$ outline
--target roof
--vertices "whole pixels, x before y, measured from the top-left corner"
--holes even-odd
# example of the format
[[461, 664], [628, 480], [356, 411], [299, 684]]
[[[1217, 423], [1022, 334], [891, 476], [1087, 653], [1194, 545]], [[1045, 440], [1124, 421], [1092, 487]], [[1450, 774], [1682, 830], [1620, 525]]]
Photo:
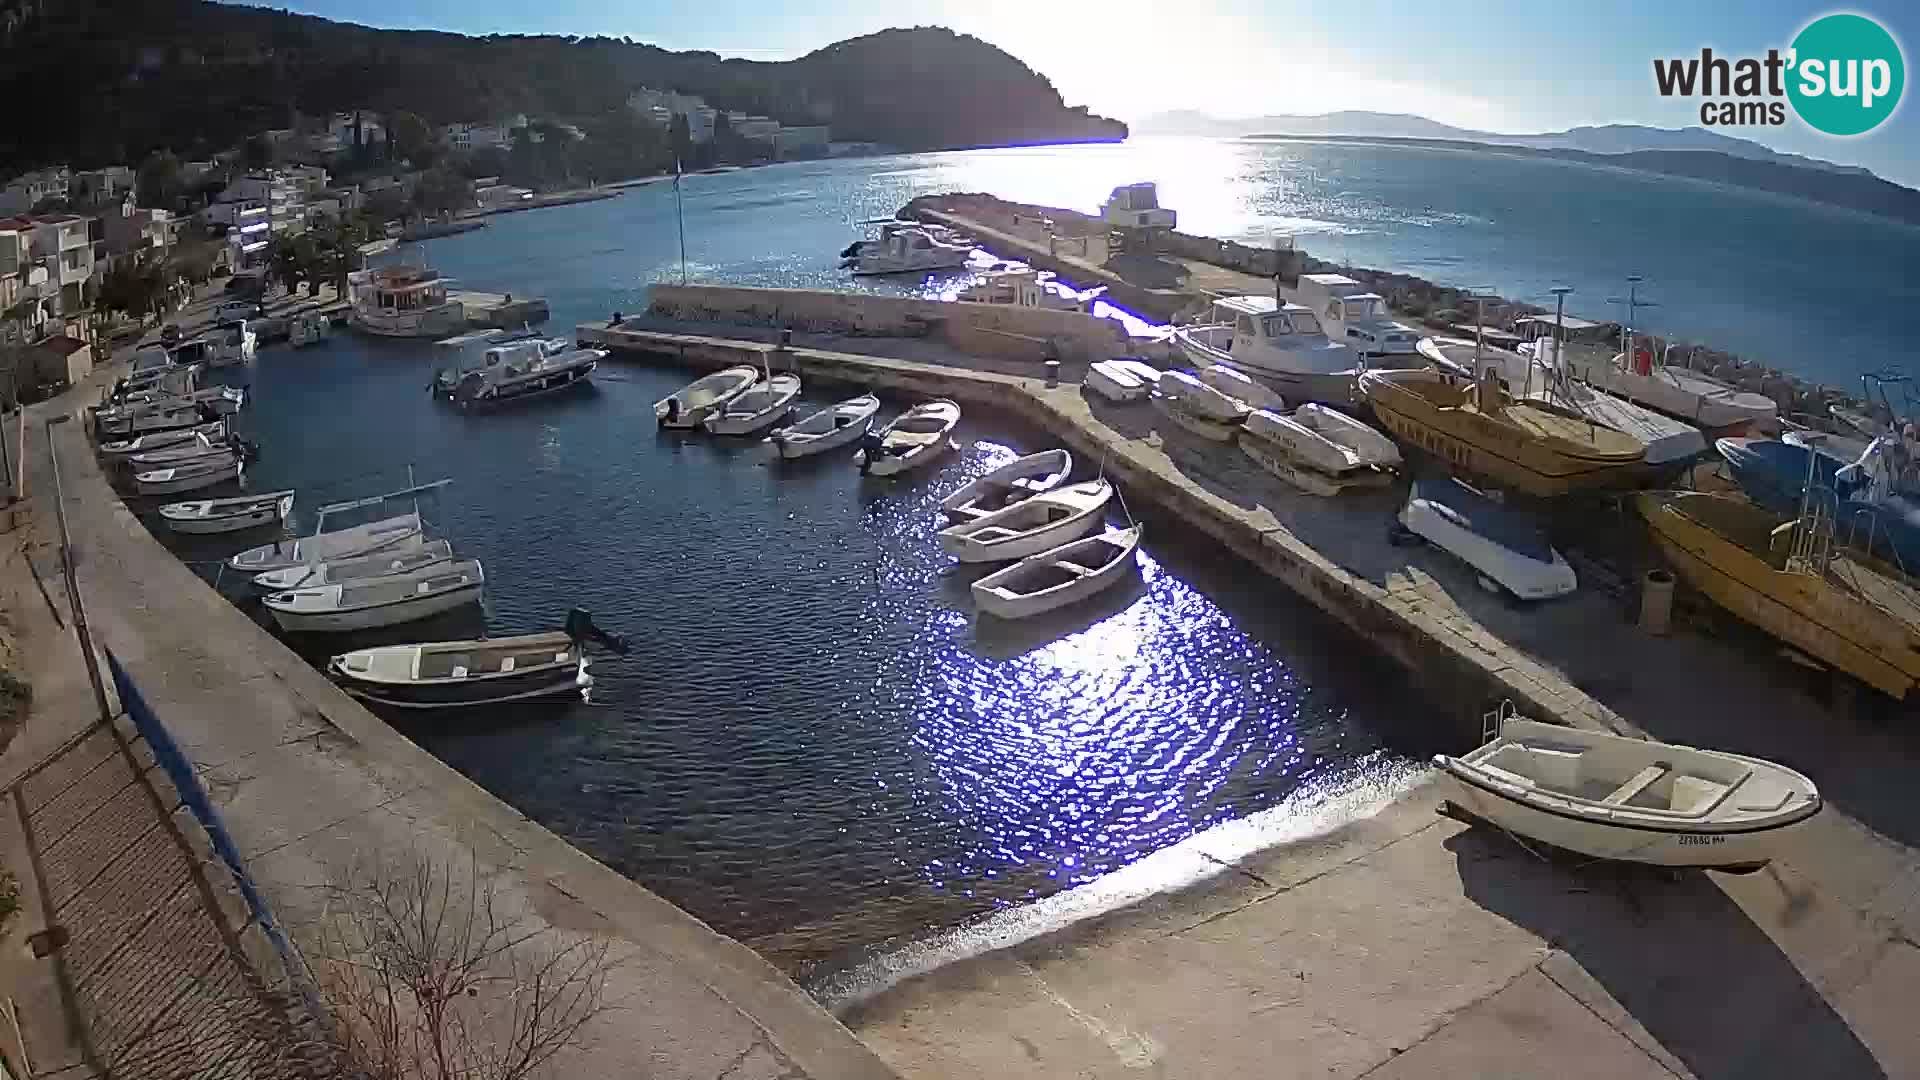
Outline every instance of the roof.
[[[1596, 328], [1604, 324], [1568, 315], [1560, 316], [1560, 324], [1565, 330], [1574, 331]], [[1554, 325], [1556, 316], [1550, 315], [1529, 315], [1516, 319], [1516, 324], [1535, 323], [1546, 325]]]
[[50, 351], [64, 356], [72, 354], [88, 347], [88, 343], [74, 338], [63, 336], [54, 336], [37, 343], [31, 347]]
[[1215, 307], [1239, 313], [1257, 315], [1269, 313], [1279, 309], [1279, 302], [1271, 296], [1253, 295], [1243, 295], [1216, 298], [1213, 303]]

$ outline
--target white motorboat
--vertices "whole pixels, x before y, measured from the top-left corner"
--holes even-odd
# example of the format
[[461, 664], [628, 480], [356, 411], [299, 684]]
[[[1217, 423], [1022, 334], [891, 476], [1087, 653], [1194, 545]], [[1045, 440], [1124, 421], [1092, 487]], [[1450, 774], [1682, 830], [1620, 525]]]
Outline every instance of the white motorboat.
[[1277, 413], [1286, 412], [1288, 405], [1280, 394], [1238, 370], [1223, 364], [1217, 364], [1207, 367], [1199, 368], [1194, 374], [1201, 382], [1230, 398], [1241, 402], [1252, 409], [1262, 409]]
[[963, 302], [996, 304], [1053, 310], [1087, 312], [1105, 291], [1105, 286], [1079, 291], [1061, 281], [1051, 272], [1021, 267], [989, 271], [981, 280], [962, 288], [956, 298]]
[[1072, 459], [1070, 452], [1064, 449], [1053, 449], [1017, 458], [969, 482], [942, 500], [941, 509], [952, 520], [972, 520], [1058, 486], [1071, 473]]
[[1437, 366], [1477, 379], [1476, 371], [1495, 370], [1504, 389], [1515, 398], [1542, 403], [1568, 411], [1634, 437], [1646, 444], [1645, 461], [1654, 466], [1683, 463], [1706, 453], [1707, 439], [1699, 428], [1568, 377], [1547, 364], [1521, 353], [1458, 338], [1428, 337], [1420, 340], [1418, 351]]
[[962, 416], [959, 404], [947, 399], [937, 399], [913, 407], [882, 427], [868, 431], [854, 457], [863, 474], [892, 476], [923, 464], [941, 455], [952, 445], [951, 434]]
[[180, 493], [199, 490], [230, 481], [237, 481], [243, 473], [244, 463], [239, 455], [228, 453], [179, 465], [135, 474], [134, 479], [138, 493], [144, 496]]
[[451, 542], [443, 539], [425, 543], [417, 533], [407, 540], [370, 554], [305, 564], [255, 574], [252, 579], [254, 585], [266, 591], [282, 591], [420, 571], [453, 559]]
[[721, 435], [750, 435], [761, 431], [789, 415], [801, 390], [801, 379], [796, 373], [780, 373], [759, 381], [748, 390], [727, 402], [720, 410], [709, 415], [702, 424], [709, 433]]
[[[450, 398], [460, 409], [484, 409], [501, 407], [564, 391], [588, 384], [599, 363], [609, 354], [604, 350], [593, 348], [553, 348], [538, 343], [522, 356], [463, 373], [450, 393]], [[488, 350], [490, 358], [495, 350]]]
[[1085, 388], [1110, 401], [1121, 403], [1137, 401], [1147, 396], [1158, 384], [1161, 372], [1152, 366], [1136, 360], [1115, 359], [1092, 363], [1083, 382]]
[[124, 458], [143, 453], [148, 453], [177, 446], [203, 437], [210, 442], [224, 437], [226, 433], [225, 422], [211, 422], [192, 427], [159, 432], [151, 432], [128, 439], [104, 442], [97, 448], [102, 456], [110, 458]]
[[938, 535], [942, 549], [963, 562], [987, 562], [1016, 560], [1048, 550], [1084, 536], [1098, 528], [1115, 491], [1109, 481], [1098, 479], [1056, 488], [981, 517], [942, 528]]
[[295, 494], [291, 489], [257, 495], [166, 504], [159, 509], [160, 518], [175, 532], [197, 534], [232, 532], [282, 522], [291, 511]]
[[627, 651], [626, 641], [598, 629], [584, 610], [576, 609], [569, 614], [563, 631], [475, 640], [396, 645], [358, 650], [331, 657], [326, 671], [350, 694], [380, 704], [409, 709], [433, 709], [526, 701], [542, 697], [584, 695], [593, 683], [584, 647], [591, 640], [621, 654]]
[[1776, 856], [1790, 831], [1819, 813], [1823, 800], [1812, 780], [1785, 766], [1751, 757], [1506, 717], [1504, 711], [1488, 742], [1464, 757], [1435, 756], [1448, 801], [1467, 815], [1513, 834], [1591, 857], [1667, 867], [1749, 872], [1762, 868]]
[[771, 431], [766, 441], [772, 444], [782, 458], [793, 459], [810, 456], [849, 445], [857, 441], [869, 430], [880, 406], [879, 400], [873, 394], [864, 394], [817, 411], [792, 425]]
[[301, 311], [290, 318], [288, 340], [291, 347], [300, 348], [325, 342], [330, 337], [332, 325], [329, 317], [317, 310], [310, 309]]
[[905, 227], [890, 230], [877, 241], [862, 245], [846, 264], [856, 276], [867, 276], [926, 272], [964, 268], [972, 255], [972, 247], [935, 234], [922, 227]]
[[1199, 368], [1222, 363], [1266, 380], [1288, 401], [1346, 405], [1356, 401], [1356, 381], [1364, 366], [1361, 358], [1351, 349], [1326, 337], [1315, 313], [1300, 304], [1279, 304], [1272, 297], [1242, 296], [1214, 300], [1210, 323], [1176, 327], [1172, 336], [1184, 355]]
[[1191, 410], [1181, 398], [1162, 392], [1155, 392], [1149, 400], [1157, 410], [1180, 427], [1193, 434], [1214, 442], [1231, 442], [1243, 429], [1239, 420], [1225, 421], [1205, 417]]
[[758, 379], [759, 374], [754, 368], [742, 365], [723, 369], [702, 377], [668, 397], [655, 403], [654, 410], [659, 427], [673, 429], [689, 429], [697, 427], [709, 416], [719, 411], [734, 398], [750, 389]]
[[1577, 589], [1577, 575], [1559, 552], [1552, 547], [1536, 521], [1528, 515], [1498, 503], [1455, 479], [1417, 480], [1398, 520], [1408, 532], [1460, 559], [1478, 574], [1483, 584], [1523, 600], [1536, 600], [1568, 595]]
[[1636, 362], [1629, 366], [1624, 353], [1605, 361], [1567, 349], [1564, 363], [1555, 364], [1553, 342], [1543, 338], [1532, 351], [1536, 357], [1597, 388], [1710, 430], [1719, 431], [1771, 420], [1779, 413], [1776, 402], [1760, 394], [1736, 389], [1700, 373], [1653, 362], [1645, 351], [1637, 351]]
[[340, 632], [372, 629], [407, 623], [481, 602], [483, 596], [484, 576], [480, 561], [468, 559], [434, 566], [415, 572], [284, 591], [266, 595], [261, 602], [283, 630], [293, 632]]
[[1184, 371], [1170, 371], [1163, 374], [1159, 384], [1161, 394], [1182, 404], [1189, 412], [1206, 419], [1224, 423], [1235, 423], [1243, 419], [1250, 410], [1247, 402], [1228, 394]]
[[243, 319], [216, 328], [211, 335], [211, 354], [208, 360], [208, 367], [224, 367], [241, 365], [253, 359], [257, 346], [257, 334], [248, 321]]
[[1003, 620], [1036, 616], [1093, 596], [1123, 579], [1133, 568], [1144, 527], [1138, 524], [1126, 529], [1108, 528], [1098, 535], [1077, 540], [1021, 560], [973, 582], [970, 588], [979, 609]]
[[384, 550], [409, 541], [418, 541], [423, 524], [418, 512], [410, 512], [343, 529], [276, 541], [237, 553], [226, 561], [231, 570], [252, 574], [361, 555]]

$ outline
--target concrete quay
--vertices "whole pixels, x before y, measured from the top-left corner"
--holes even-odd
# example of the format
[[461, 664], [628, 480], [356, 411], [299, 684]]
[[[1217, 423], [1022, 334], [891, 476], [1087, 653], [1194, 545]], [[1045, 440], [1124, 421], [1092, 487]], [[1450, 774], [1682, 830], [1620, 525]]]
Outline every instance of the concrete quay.
[[[555, 1075], [747, 1080], [808, 1077], [885, 1079], [894, 1073], [767, 961], [589, 857], [475, 785], [368, 712], [199, 579], [156, 541], [113, 492], [77, 422], [53, 426], [83, 593], [96, 640], [119, 656], [200, 774], [254, 878], [297, 944], [321, 917], [322, 884], [354, 880], [376, 856], [423, 861], [481, 879], [509, 915], [564, 941], [590, 938], [607, 943], [616, 959], [605, 993], [614, 1010], [596, 1021], [552, 1064]], [[84, 701], [85, 677], [70, 633], [35, 598], [9, 613], [35, 682], [50, 688], [45, 703]], [[17, 768], [86, 726], [90, 709], [38, 710], [5, 759]], [[123, 368], [113, 363], [70, 392], [29, 410], [29, 448], [38, 484], [46, 454], [41, 420], [61, 412], [78, 413]], [[36, 517], [52, 518], [50, 487], [35, 487]], [[44, 547], [31, 555], [44, 576], [55, 563]], [[30, 585], [9, 589], [13, 597], [34, 597]]]
[[961, 1078], [1312, 1077], [1920, 1077], [1920, 1034], [1906, 1018], [1920, 983], [1920, 804], [1909, 796], [1920, 740], [1906, 729], [1828, 713], [1802, 672], [1738, 627], [1712, 638], [1684, 625], [1669, 639], [1644, 636], [1599, 592], [1522, 610], [1485, 595], [1464, 570], [1432, 550], [1391, 547], [1383, 535], [1398, 494], [1321, 499], [1292, 492], [1227, 449], [1158, 428], [1152, 409], [1092, 402], [1074, 385], [970, 367], [971, 358], [930, 343], [800, 333], [782, 350], [772, 329], [636, 320], [618, 326], [582, 325], [578, 337], [628, 356], [704, 369], [740, 363], [1005, 411], [1054, 436], [1118, 480], [1151, 538], [1169, 528], [1196, 528], [1305, 596], [1431, 688], [1435, 717], [1465, 748], [1478, 739], [1477, 709], [1505, 696], [1536, 717], [1766, 756], [1805, 771], [1820, 783], [1829, 808], [1790, 839], [1770, 869], [1746, 878], [1544, 860], [1504, 835], [1436, 817], [1439, 793], [1427, 784], [1380, 814], [1315, 839], [1239, 858], [1200, 835], [1189, 846], [1221, 871], [1206, 883], [909, 979], [842, 1008], [854, 1031], [902, 1074]]

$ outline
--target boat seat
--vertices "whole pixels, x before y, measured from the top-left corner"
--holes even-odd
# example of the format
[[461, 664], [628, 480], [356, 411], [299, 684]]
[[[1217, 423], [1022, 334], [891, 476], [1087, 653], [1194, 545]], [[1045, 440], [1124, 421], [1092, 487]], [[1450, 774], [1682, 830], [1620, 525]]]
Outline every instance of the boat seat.
[[1046, 490], [1038, 479], [1029, 477], [1017, 477], [1008, 482], [1007, 486], [1013, 489], [1029, 491], [1037, 493]]
[[1049, 564], [1054, 568], [1081, 577], [1089, 576], [1097, 572], [1068, 560], [1054, 560]]
[[1623, 805], [1643, 793], [1654, 784], [1673, 771], [1673, 765], [1663, 762], [1658, 762], [1644, 768], [1602, 800], [1603, 804], [1615, 806]]
[[1015, 530], [996, 525], [983, 527], [971, 534], [971, 538], [977, 541], [991, 542], [1019, 535]]
[[1675, 778], [1670, 799], [1670, 809], [1680, 814], [1700, 813], [1717, 803], [1729, 789], [1729, 785], [1720, 783], [1704, 778], [1686, 774], [1681, 774]]

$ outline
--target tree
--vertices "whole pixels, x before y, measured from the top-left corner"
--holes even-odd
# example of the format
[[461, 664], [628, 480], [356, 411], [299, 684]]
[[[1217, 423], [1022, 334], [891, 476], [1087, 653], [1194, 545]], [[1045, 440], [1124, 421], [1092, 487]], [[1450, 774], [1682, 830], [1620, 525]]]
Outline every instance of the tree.
[[389, 134], [399, 154], [419, 168], [425, 169], [433, 167], [441, 153], [434, 132], [421, 117], [410, 111], [401, 110], [388, 115]]
[[158, 254], [150, 253], [141, 256], [124, 258], [112, 265], [101, 281], [96, 298], [97, 306], [141, 318], [157, 311], [174, 283], [179, 277], [179, 270]]
[[243, 147], [243, 159], [248, 170], [253, 171], [270, 169], [276, 160], [276, 148], [271, 138], [264, 134], [256, 134], [247, 139]]
[[156, 150], [143, 160], [136, 173], [136, 201], [140, 207], [159, 209], [173, 209], [178, 202], [183, 189], [180, 161], [169, 150]]
[[425, 215], [433, 216], [473, 208], [475, 201], [472, 181], [451, 168], [438, 167], [422, 174], [415, 189], [413, 201], [415, 208]]

